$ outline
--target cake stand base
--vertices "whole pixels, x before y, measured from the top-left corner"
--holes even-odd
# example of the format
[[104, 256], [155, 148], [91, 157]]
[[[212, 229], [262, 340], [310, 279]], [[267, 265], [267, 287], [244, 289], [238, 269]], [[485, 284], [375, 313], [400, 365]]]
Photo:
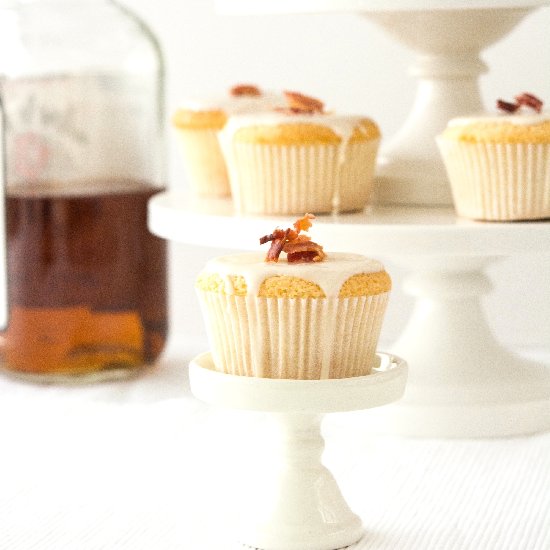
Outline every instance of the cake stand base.
[[240, 528], [239, 542], [263, 550], [333, 550], [346, 547], [358, 541], [364, 534], [361, 520], [348, 506], [332, 474], [321, 462], [324, 445], [321, 429], [322, 414], [327, 413], [367, 409], [389, 403], [400, 398], [405, 388], [407, 368], [403, 360], [389, 354], [378, 354], [379, 364], [369, 376], [344, 379], [318, 380], [288, 380], [253, 378], [230, 375], [215, 371], [211, 355], [207, 352], [194, 359], [189, 368], [191, 390], [197, 398], [211, 404], [236, 409], [269, 413], [278, 428], [277, 467], [268, 471], [251, 487], [242, 489], [252, 494], [243, 510], [243, 521]]
[[467, 256], [414, 258], [403, 256], [395, 260], [411, 271], [405, 280], [404, 290], [416, 298], [414, 310], [400, 339], [389, 349], [407, 358], [411, 371], [405, 395], [398, 405], [386, 408], [380, 420], [381, 429], [404, 435], [431, 437], [497, 437], [529, 434], [550, 429], [550, 368], [511, 353], [494, 338], [482, 308], [481, 297], [491, 289], [491, 283], [483, 270], [498, 258], [487, 256]]
[[[542, 364], [525, 360], [501, 349], [493, 349], [473, 357], [470, 364], [480, 369], [480, 376], [461, 377], [462, 369], [457, 369], [456, 374], [444, 380], [422, 381], [422, 376], [415, 376], [412, 368], [404, 398], [399, 403], [389, 406], [383, 411], [372, 411], [377, 421], [369, 420], [369, 426], [376, 425], [376, 431], [416, 437], [475, 438], [521, 436], [550, 430], [550, 369]], [[413, 363], [438, 372], [431, 360], [423, 364], [420, 356], [410, 358]]]

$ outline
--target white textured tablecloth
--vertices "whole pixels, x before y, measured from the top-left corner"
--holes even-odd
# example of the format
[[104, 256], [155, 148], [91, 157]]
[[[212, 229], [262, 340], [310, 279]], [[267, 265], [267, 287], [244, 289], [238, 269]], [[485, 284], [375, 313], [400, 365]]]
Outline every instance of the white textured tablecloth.
[[[249, 468], [261, 467], [264, 415], [212, 409], [195, 400], [189, 392], [185, 368], [191, 356], [184, 355], [162, 362], [155, 371], [137, 380], [84, 387], [35, 386], [7, 379], [0, 379], [0, 550], [242, 550], [231, 529], [239, 515], [239, 501]], [[346, 431], [345, 414], [325, 417], [326, 451], [323, 459], [334, 475], [350, 507], [361, 516], [366, 529], [365, 537], [350, 549], [361, 550], [550, 550], [550, 433], [520, 438], [485, 440], [418, 440]]]

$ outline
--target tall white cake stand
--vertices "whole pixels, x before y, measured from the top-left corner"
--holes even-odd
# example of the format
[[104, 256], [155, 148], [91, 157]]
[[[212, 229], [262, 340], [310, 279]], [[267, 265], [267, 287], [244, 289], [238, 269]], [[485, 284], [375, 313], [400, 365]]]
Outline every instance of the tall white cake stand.
[[[415, 298], [414, 311], [403, 333], [389, 350], [408, 360], [410, 375], [405, 396], [399, 403], [377, 411], [380, 416], [379, 426], [390, 432], [408, 435], [434, 437], [489, 437], [527, 434], [550, 429], [550, 366], [527, 361], [509, 351], [494, 338], [480, 300], [492, 287], [484, 269], [501, 258], [550, 253], [550, 222], [484, 223], [458, 219], [451, 208], [377, 207], [373, 211], [335, 216], [318, 216], [314, 228], [315, 239], [328, 250], [348, 251], [391, 260], [408, 270], [403, 289]], [[184, 196], [167, 193], [155, 196], [149, 203], [149, 222], [151, 230], [159, 236], [190, 244], [235, 249], [258, 250], [258, 238], [277, 225], [291, 224], [295, 218], [242, 217], [235, 214], [230, 201], [192, 202]], [[514, 311], [513, 316], [529, 315], [527, 311]]]
[[408, 117], [393, 139], [383, 146], [379, 156], [377, 200], [379, 204], [451, 205], [452, 199], [443, 164], [434, 139], [444, 128], [450, 118], [483, 111], [478, 78], [489, 69], [480, 57], [482, 51], [508, 34], [525, 16], [538, 7], [549, 4], [549, 0], [217, 0], [217, 8], [222, 14], [353, 13], [369, 19], [384, 30], [394, 39], [417, 54], [409, 72], [418, 79], [416, 98]]
[[324, 445], [321, 429], [322, 415], [328, 413], [361, 410], [380, 406], [399, 399], [404, 391], [407, 373], [407, 367], [404, 361], [394, 356], [381, 353], [377, 354], [378, 364], [371, 375], [356, 378], [323, 380], [286, 380], [257, 378], [229, 375], [216, 371], [210, 353], [203, 353], [190, 362], [189, 373], [191, 390], [197, 398], [207, 403], [233, 409], [270, 413], [279, 428], [279, 453], [277, 457], [278, 468], [267, 470], [255, 488], [247, 510], [244, 506], [238, 535], [241, 543], [264, 550], [332, 550], [342, 548], [358, 541], [364, 534], [361, 519], [349, 509], [332, 474], [321, 462]]

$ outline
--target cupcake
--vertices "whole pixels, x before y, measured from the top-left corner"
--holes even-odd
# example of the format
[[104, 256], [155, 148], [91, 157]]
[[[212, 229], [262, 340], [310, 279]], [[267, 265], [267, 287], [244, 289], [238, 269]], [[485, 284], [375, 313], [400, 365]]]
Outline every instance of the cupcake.
[[261, 111], [283, 104], [282, 96], [263, 92], [257, 86], [245, 84], [232, 87], [226, 97], [184, 101], [172, 118], [178, 139], [191, 190], [195, 196], [210, 197], [222, 197], [231, 195], [225, 162], [218, 141], [218, 133], [224, 126], [229, 116], [234, 113], [243, 113]]
[[516, 97], [513, 103], [501, 100], [497, 102], [500, 114], [465, 117], [452, 119], [437, 140], [450, 182], [455, 208], [458, 215], [476, 220], [495, 221], [536, 220], [550, 217], [550, 113], [542, 111], [542, 101], [531, 94], [524, 93]]
[[376, 348], [391, 287], [391, 279], [381, 263], [358, 254], [342, 253], [326, 253], [303, 232], [309, 229], [313, 216], [307, 214], [287, 230], [277, 229], [259, 240], [261, 244], [271, 243], [268, 253], [242, 253], [219, 257], [208, 262], [196, 280], [196, 288], [202, 308], [216, 369], [234, 375], [286, 379], [316, 379], [341, 378], [368, 375], [376, 364]]
[[310, 209], [316, 212], [342, 212], [362, 210], [368, 202], [372, 193], [376, 156], [380, 139], [379, 127], [370, 118], [325, 112], [323, 102], [295, 92], [284, 92], [288, 107], [275, 109], [267, 113], [232, 116], [219, 136], [227, 163], [231, 188], [236, 210], [246, 214], [295, 214]]

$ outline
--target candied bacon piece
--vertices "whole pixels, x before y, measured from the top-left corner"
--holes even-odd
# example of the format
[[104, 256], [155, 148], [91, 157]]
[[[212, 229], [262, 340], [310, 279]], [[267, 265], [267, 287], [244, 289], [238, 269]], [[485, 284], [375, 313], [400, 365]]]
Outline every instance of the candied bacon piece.
[[266, 262], [277, 262], [285, 244], [288, 235], [289, 229], [284, 231], [282, 236], [274, 239], [271, 241], [271, 245], [266, 257]]
[[497, 99], [497, 107], [501, 110], [511, 113], [515, 112], [523, 106], [531, 108], [538, 113], [542, 111], [543, 104], [542, 100], [532, 94], [527, 93], [523, 93], [515, 96], [515, 103], [508, 102], [501, 99]]
[[317, 99], [297, 92], [289, 91], [284, 91], [283, 93], [287, 102], [289, 111], [296, 114], [303, 113], [323, 113], [324, 109], [324, 103]]
[[312, 226], [312, 222], [311, 220], [315, 219], [315, 215], [308, 213], [306, 213], [303, 217], [297, 220], [293, 225], [297, 232], [300, 233], [300, 231], [306, 231]]
[[497, 108], [503, 111], [507, 112], [512, 113], [516, 112], [519, 108], [520, 106], [516, 103], [512, 103], [505, 101], [501, 99], [497, 99]]
[[293, 241], [298, 239], [311, 240], [307, 235], [300, 235], [301, 231], [307, 231], [312, 225], [311, 220], [315, 219], [315, 216], [312, 214], [305, 214], [303, 218], [298, 219], [293, 225], [294, 229], [290, 229], [288, 237], [288, 241]]
[[527, 106], [533, 109], [538, 113], [540, 113], [544, 102], [532, 94], [528, 93], [523, 93], [515, 97], [516, 103], [517, 101], [518, 106], [523, 106], [521, 105]]
[[305, 234], [301, 234], [301, 231], [305, 231], [311, 227], [311, 220], [315, 219], [314, 214], [305, 214], [302, 218], [298, 219], [293, 225], [293, 229], [289, 228], [285, 230], [277, 228], [271, 233], [260, 238], [260, 244], [271, 242], [270, 248], [266, 256], [266, 262], [278, 262], [281, 252], [286, 252], [288, 263], [307, 262], [315, 262], [322, 261], [326, 256], [322, 246], [312, 241], [309, 236]]
[[294, 232], [290, 229], [289, 237], [287, 240], [289, 245], [290, 244], [297, 244], [301, 243], [310, 242], [311, 238], [307, 235], [303, 234], [297, 235], [293, 238], [290, 238], [290, 234]]
[[293, 241], [297, 239], [298, 238], [303, 237], [297, 234], [299, 233], [293, 229], [289, 228], [289, 232], [287, 237], [287, 241]]
[[278, 228], [276, 229], [275, 229], [273, 233], [264, 236], [260, 238], [260, 244], [264, 244], [271, 241], [276, 240], [274, 239], [288, 238], [288, 231], [289, 233], [290, 229], [284, 230]]
[[275, 238], [273, 234], [268, 234], [270, 235], [266, 235], [260, 238], [259, 241], [260, 245], [262, 245], [273, 240]]
[[307, 241], [297, 242], [287, 242], [283, 249], [287, 254], [287, 259], [289, 263], [303, 262], [320, 261], [326, 257], [322, 246], [310, 240]]
[[284, 246], [283, 251], [287, 253], [291, 253], [304, 250], [309, 250], [321, 246], [316, 243], [307, 238], [308, 239], [297, 239], [293, 241], [287, 241]]
[[249, 84], [239, 84], [230, 88], [230, 95], [235, 97], [244, 96], [261, 96], [261, 91], [257, 86]]

